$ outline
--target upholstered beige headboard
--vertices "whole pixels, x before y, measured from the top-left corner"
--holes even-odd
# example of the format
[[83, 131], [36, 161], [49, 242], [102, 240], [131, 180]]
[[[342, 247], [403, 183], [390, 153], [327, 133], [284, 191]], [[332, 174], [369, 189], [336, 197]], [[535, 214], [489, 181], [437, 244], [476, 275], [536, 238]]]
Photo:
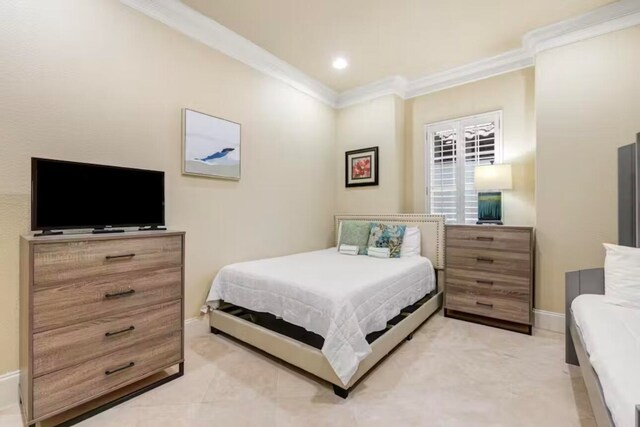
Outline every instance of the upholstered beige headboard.
[[421, 232], [421, 247], [422, 255], [430, 259], [435, 269], [443, 269], [445, 264], [444, 245], [444, 216], [438, 215], [416, 214], [336, 214], [334, 222], [335, 239], [337, 244], [339, 226], [340, 222], [346, 220], [368, 222], [376, 222], [392, 224], [402, 224], [413, 227], [418, 227]]

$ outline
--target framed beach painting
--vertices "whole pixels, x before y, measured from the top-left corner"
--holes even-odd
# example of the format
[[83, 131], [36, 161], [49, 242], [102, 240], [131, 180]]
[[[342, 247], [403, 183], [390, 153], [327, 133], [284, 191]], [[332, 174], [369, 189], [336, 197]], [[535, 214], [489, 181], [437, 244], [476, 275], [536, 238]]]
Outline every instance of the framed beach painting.
[[378, 147], [372, 147], [363, 149], [345, 152], [345, 187], [351, 187], [374, 186], [378, 185]]
[[188, 109], [183, 109], [183, 174], [234, 180], [239, 180], [241, 171], [241, 124]]

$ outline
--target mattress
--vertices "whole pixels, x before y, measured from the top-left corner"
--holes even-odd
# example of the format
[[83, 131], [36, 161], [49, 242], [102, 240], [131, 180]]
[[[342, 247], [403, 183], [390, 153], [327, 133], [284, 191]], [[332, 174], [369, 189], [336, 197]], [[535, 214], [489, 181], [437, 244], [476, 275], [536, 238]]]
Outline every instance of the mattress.
[[366, 334], [384, 329], [388, 321], [399, 314], [401, 309], [416, 302], [427, 294], [436, 289], [434, 268], [427, 258], [419, 256], [391, 259], [381, 259], [364, 256], [342, 255], [334, 248], [323, 250], [229, 265], [223, 268], [214, 279], [206, 303], [213, 308], [221, 300], [255, 311], [271, 313], [293, 324], [324, 337], [324, 344], [321, 351], [345, 386], [356, 371], [361, 360], [372, 352], [366, 340]]
[[617, 427], [635, 427], [635, 406], [640, 403], [640, 309], [623, 307], [604, 302], [604, 295], [579, 295], [572, 303], [571, 307], [576, 324], [582, 336], [591, 363], [599, 378], [606, 404]]

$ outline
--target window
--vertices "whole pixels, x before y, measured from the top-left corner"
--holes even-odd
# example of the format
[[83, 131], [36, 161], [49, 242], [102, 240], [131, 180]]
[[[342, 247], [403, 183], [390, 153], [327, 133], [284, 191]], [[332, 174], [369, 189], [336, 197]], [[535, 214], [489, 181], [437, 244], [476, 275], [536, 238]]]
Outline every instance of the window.
[[495, 161], [499, 163], [501, 159], [501, 111], [431, 124], [426, 127], [427, 151], [426, 174], [427, 178], [426, 195], [427, 213], [446, 215], [446, 222], [474, 224], [477, 220], [477, 193], [474, 189], [474, 173], [476, 165], [490, 164]]

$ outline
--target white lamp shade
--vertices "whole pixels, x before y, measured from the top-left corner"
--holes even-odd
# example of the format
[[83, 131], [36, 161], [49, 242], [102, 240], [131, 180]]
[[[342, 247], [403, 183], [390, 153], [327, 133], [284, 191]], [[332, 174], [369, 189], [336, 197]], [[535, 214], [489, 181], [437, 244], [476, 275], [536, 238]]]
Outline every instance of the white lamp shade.
[[495, 164], [491, 165], [476, 166], [475, 171], [475, 189], [479, 191], [496, 190], [508, 190], [512, 189], [512, 172], [510, 164]]

